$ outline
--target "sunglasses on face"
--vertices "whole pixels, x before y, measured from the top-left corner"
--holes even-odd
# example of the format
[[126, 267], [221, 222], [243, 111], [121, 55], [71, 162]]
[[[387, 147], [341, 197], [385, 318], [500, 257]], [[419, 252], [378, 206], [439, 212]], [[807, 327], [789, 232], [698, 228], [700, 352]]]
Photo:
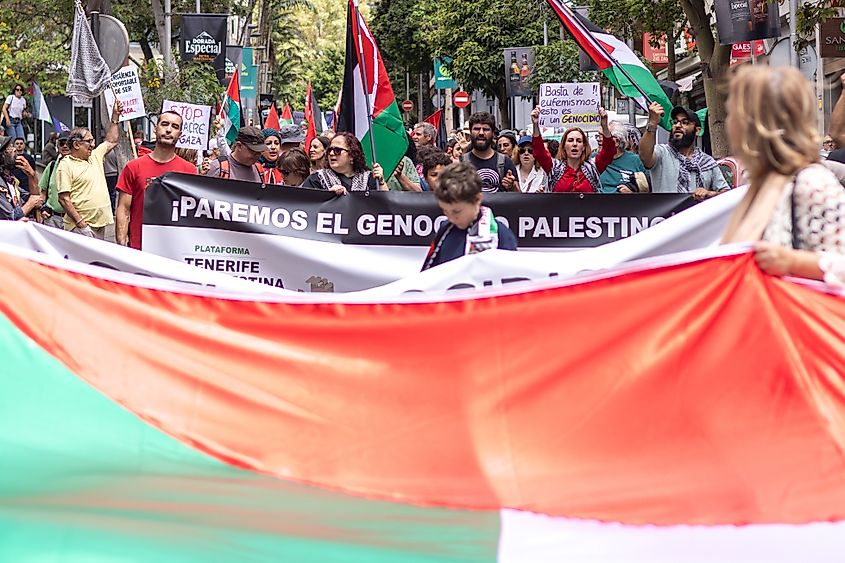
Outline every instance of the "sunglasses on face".
[[522, 154], [526, 153], [531, 154], [533, 154], [533, 148], [531, 147], [526, 146], [524, 147], [519, 147], [519, 153]]
[[67, 140], [59, 140], [58, 142], [58, 146], [62, 147], [63, 146], [67, 146], [68, 142]]
[[334, 146], [327, 149], [327, 152], [332, 155], [339, 155], [344, 152], [349, 152], [349, 150], [345, 148], [339, 147]]
[[17, 86], [14, 90], [14, 91], [19, 92], [23, 92], [23, 89], [21, 88], [17, 88]]

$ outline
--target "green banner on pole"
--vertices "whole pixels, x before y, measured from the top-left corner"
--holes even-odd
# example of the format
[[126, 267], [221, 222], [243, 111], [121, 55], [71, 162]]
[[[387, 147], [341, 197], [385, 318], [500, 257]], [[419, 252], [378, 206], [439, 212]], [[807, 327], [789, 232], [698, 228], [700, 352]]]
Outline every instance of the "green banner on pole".
[[252, 47], [244, 47], [241, 64], [240, 87], [242, 96], [246, 97], [255, 98], [256, 93], [257, 73], [257, 66], [253, 63], [254, 51]]
[[457, 82], [452, 77], [448, 69], [443, 66], [444, 64], [448, 64], [452, 62], [451, 57], [443, 57], [441, 58], [434, 58], [434, 65], [435, 87], [437, 89], [442, 89], [457, 88]]

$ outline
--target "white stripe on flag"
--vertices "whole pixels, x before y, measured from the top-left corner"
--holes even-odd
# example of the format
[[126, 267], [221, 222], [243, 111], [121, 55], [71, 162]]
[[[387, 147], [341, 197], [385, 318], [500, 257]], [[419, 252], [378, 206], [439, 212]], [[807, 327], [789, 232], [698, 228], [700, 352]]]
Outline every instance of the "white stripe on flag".
[[639, 526], [552, 517], [540, 514], [504, 509], [501, 513], [501, 530], [498, 555], [499, 563], [560, 563], [681, 563], [741, 562], [746, 563], [841, 563], [845, 558], [845, 522], [821, 522], [799, 525], [776, 524], [700, 526]]

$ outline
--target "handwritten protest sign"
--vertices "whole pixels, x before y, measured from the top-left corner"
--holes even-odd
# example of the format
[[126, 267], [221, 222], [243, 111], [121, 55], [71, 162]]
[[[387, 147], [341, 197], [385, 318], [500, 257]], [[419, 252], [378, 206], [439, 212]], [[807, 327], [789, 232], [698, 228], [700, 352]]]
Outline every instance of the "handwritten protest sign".
[[201, 150], [206, 150], [208, 146], [209, 127], [211, 114], [211, 107], [209, 106], [164, 100], [162, 106], [162, 111], [172, 111], [183, 116], [182, 134], [175, 147]]
[[130, 64], [122, 68], [112, 75], [112, 88], [105, 90], [104, 92], [109, 113], [110, 115], [114, 105], [115, 93], [117, 94], [117, 98], [121, 100], [123, 107], [122, 113], [119, 119], [121, 122], [140, 117], [146, 116], [146, 114], [136, 65]]
[[540, 116], [539, 126], [544, 127], [560, 127], [581, 126], [600, 123], [598, 112], [600, 105], [600, 88], [598, 83], [547, 83], [541, 85], [539, 94]]

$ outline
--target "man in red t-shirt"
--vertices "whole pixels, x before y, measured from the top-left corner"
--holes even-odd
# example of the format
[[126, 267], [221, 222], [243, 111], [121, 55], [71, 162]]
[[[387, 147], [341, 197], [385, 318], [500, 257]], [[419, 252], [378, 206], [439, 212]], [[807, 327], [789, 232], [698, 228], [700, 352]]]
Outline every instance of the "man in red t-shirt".
[[150, 153], [129, 162], [120, 174], [117, 184], [118, 196], [116, 219], [116, 237], [117, 243], [141, 250], [144, 201], [145, 190], [153, 180], [167, 172], [197, 173], [196, 166], [188, 162], [175, 154], [175, 146], [181, 134], [182, 126], [182, 117], [178, 113], [167, 111], [160, 114], [156, 128], [156, 140], [155, 149]]

